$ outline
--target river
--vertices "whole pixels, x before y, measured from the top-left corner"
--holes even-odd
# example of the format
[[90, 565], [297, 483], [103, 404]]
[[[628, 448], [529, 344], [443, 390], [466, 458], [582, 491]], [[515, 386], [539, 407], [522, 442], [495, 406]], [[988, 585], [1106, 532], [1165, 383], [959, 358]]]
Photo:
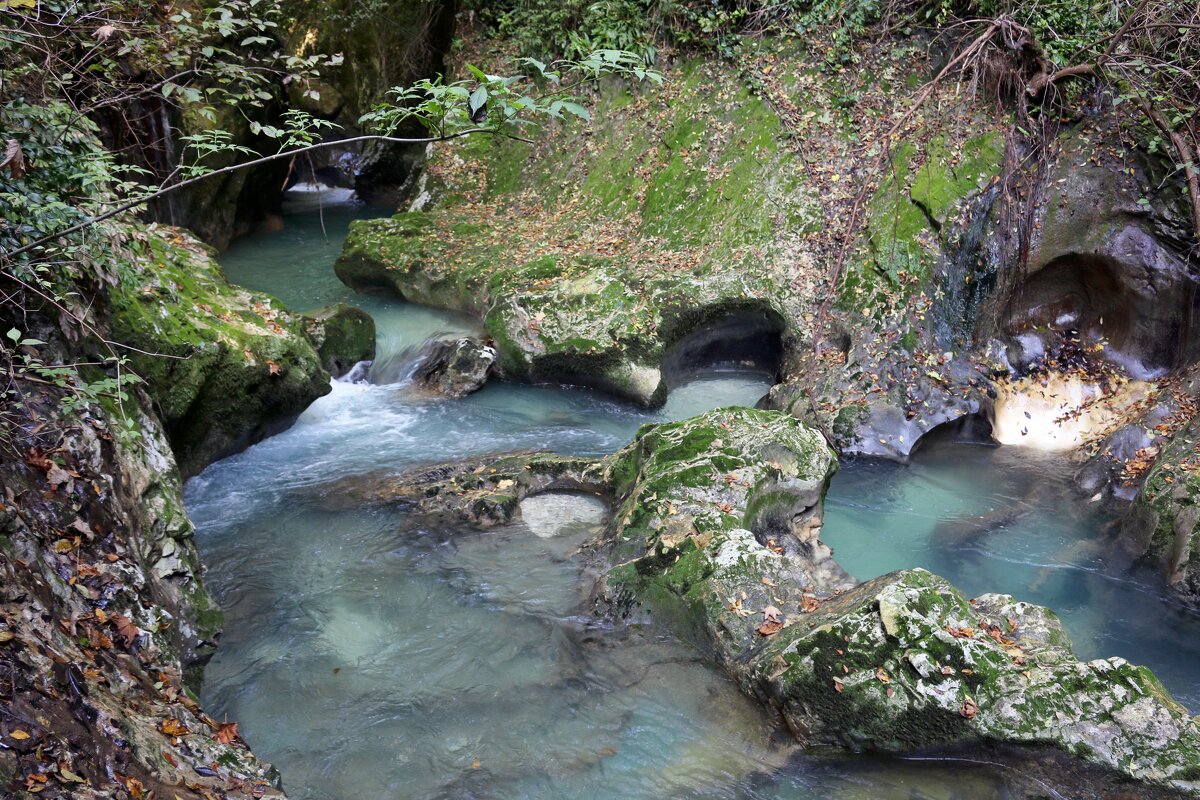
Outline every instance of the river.
[[[605, 509], [578, 500], [548, 515], [563, 522], [549, 535], [522, 522], [483, 533], [415, 524], [399, 511], [325, 509], [312, 488], [350, 475], [479, 453], [533, 447], [598, 456], [622, 447], [642, 423], [683, 418], [722, 405], [753, 405], [769, 386], [768, 375], [724, 371], [674, 389], [665, 408], [645, 412], [581, 389], [493, 383], [463, 400], [419, 401], [397, 386], [338, 382], [287, 431], [209, 467], [185, 487], [211, 589], [226, 610], [226, 634], [206, 674], [202, 700], [211, 714], [235, 720], [257, 754], [279, 767], [295, 800], [356, 800], [360, 798], [839, 798], [1006, 798], [1047, 791], [1035, 776], [993, 764], [801, 755], [761, 711], [697, 653], [665, 632], [612, 626], [585, 613], [587, 579], [571, 550], [600, 526]], [[1058, 609], [1081, 658], [1118, 654], [1152, 667], [1182, 702], [1200, 709], [1200, 626], [1196, 617], [1166, 602], [1153, 575], [1105, 572], [1102, 543], [1110, 521], [1096, 503], [1073, 495], [1065, 462], [1019, 450], [946, 442], [925, 447], [909, 465], [848, 461], [831, 484], [823, 535], [849, 572], [864, 579], [903, 567], [925, 566], [971, 592], [1004, 591]], [[370, 213], [328, 192], [317, 209], [314, 194], [292, 195], [282, 230], [244, 237], [221, 258], [230, 281], [271, 293], [296, 311], [344, 300], [365, 308], [377, 321], [379, 358], [418, 346], [435, 333], [475, 330], [473, 320], [385, 298], [355, 295], [339, 283], [331, 271], [350, 220]]]

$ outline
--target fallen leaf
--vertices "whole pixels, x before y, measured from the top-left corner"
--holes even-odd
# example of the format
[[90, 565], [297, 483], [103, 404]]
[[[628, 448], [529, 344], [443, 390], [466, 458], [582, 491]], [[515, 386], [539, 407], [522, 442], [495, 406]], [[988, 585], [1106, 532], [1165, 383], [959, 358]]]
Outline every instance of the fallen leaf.
[[11, 641], [15, 638], [15, 634], [11, 631], [7, 630], [0, 630], [0, 644], [5, 643]]
[[69, 782], [76, 783], [85, 783], [85, 779], [72, 771], [68, 768], [60, 766], [59, 769], [59, 774], [61, 778]]
[[963, 703], [960, 709], [960, 713], [964, 718], [969, 719], [973, 718], [978, 712], [978, 708], [975, 702], [968, 697]]
[[214, 737], [217, 742], [224, 745], [230, 746], [234, 744], [239, 736], [236, 722], [221, 723]]
[[110, 617], [119, 635], [125, 640], [125, 647], [131, 647], [140, 635], [141, 630], [122, 614], [117, 614]]
[[96, 29], [93, 35], [100, 42], [106, 41], [114, 34], [116, 30], [114, 26], [109, 24], [105, 24]]
[[55, 491], [62, 485], [67, 483], [70, 479], [70, 475], [61, 467], [52, 461], [47, 471], [47, 479], [50, 485], [51, 491]]
[[838, 693], [842, 693], [844, 690], [844, 685], [839, 679], [834, 679], [834, 688]]
[[881, 667], [876, 670], [876, 678], [881, 682], [886, 684], [890, 683], [891, 679], [889, 674]]
[[19, 142], [15, 139], [8, 139], [6, 143], [3, 160], [0, 163], [0, 169], [7, 167], [12, 177], [16, 180], [20, 180], [26, 175], [26, 162]]
[[19, 741], [27, 740], [31, 738], [31, 734], [22, 729], [16, 729], [9, 734], [9, 738]]
[[189, 728], [182, 722], [173, 718], [166, 718], [160, 724], [160, 731], [168, 736], [179, 737], [189, 734]]
[[758, 633], [763, 636], [771, 636], [777, 634], [785, 626], [780, 622], [768, 621], [770, 622], [764, 622], [757, 630]]

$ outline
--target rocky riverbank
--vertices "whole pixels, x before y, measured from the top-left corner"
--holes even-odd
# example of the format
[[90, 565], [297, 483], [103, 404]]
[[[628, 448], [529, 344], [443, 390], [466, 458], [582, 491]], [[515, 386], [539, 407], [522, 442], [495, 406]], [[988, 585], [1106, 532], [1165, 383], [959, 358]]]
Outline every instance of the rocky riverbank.
[[[146, 383], [72, 410], [53, 383], [22, 378], [15, 384], [21, 401], [4, 406], [9, 423], [0, 482], [0, 687], [6, 703], [0, 722], [0, 785], [22, 797], [281, 797], [278, 774], [249, 751], [232, 722], [212, 719], [196, 701], [203, 666], [214, 651], [223, 624], [221, 611], [203, 588], [203, 571], [182, 497], [182, 479], [210, 462], [284, 426], [309, 403], [329, 390], [329, 377], [300, 320], [269, 298], [227, 285], [210, 253], [184, 232], [129, 226], [113, 249], [123, 259], [107, 309], [97, 309], [85, 324], [137, 349], [132, 362]], [[25, 355], [44, 363], [71, 363], [100, 344], [94, 337], [72, 342], [49, 309], [24, 318]], [[364, 355], [353, 341], [337, 354], [336, 337], [325, 334], [323, 348], [342, 361]]]

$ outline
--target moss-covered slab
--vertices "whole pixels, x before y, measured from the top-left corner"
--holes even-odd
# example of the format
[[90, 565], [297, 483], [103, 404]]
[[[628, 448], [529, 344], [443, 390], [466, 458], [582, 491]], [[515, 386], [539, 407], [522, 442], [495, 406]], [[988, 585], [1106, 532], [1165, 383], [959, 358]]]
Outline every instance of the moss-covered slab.
[[110, 293], [113, 338], [132, 347], [131, 362], [136, 372], [143, 377], [160, 414], [184, 478], [195, 474], [214, 460], [237, 451], [286, 426], [315, 399], [329, 392], [329, 379], [299, 319], [286, 311], [272, 298], [229, 285], [209, 251], [184, 232], [152, 226], [139, 236], [140, 254], [124, 268]]
[[1077, 662], [1071, 654], [1067, 638], [1051, 612], [1001, 596], [988, 596], [972, 603], [946, 581], [919, 569], [884, 576], [822, 603], [808, 613], [786, 614], [785, 628], [767, 641], [742, 679], [782, 711], [793, 728], [810, 741], [846, 745], [856, 749], [898, 751], [974, 739], [1053, 744], [1071, 753], [1139, 779], [1193, 791], [1200, 790], [1200, 727], [1169, 695], [1149, 670], [1116, 658]]

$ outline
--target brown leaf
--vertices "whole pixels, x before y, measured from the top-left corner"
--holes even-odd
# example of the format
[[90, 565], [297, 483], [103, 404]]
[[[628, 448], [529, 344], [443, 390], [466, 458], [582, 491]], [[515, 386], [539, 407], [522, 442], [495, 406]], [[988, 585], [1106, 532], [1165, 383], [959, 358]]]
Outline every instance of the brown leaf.
[[115, 614], [110, 617], [118, 633], [125, 641], [125, 645], [127, 648], [132, 646], [141, 633], [140, 629], [128, 618], [120, 614]]
[[775, 622], [769, 621], [764, 623], [756, 630], [760, 635], [767, 636], [771, 636], [777, 634], [785, 626], [780, 622]]
[[978, 708], [975, 702], [971, 699], [967, 698], [960, 709], [960, 713], [964, 718], [969, 719], [973, 718], [978, 712]]
[[47, 472], [47, 479], [50, 485], [51, 491], [55, 491], [62, 485], [66, 483], [70, 480], [70, 474], [56, 463], [51, 462]]
[[160, 731], [168, 736], [177, 737], [183, 736], [189, 733], [188, 727], [182, 722], [173, 718], [166, 718], [160, 724]]
[[214, 738], [218, 743], [229, 746], [233, 745], [239, 737], [238, 730], [238, 726], [236, 722], [227, 722], [220, 724]]
[[273, 361], [268, 361], [267, 363], [270, 375], [275, 376], [280, 375], [282, 371], [281, 367], [277, 362]]
[[876, 670], [876, 678], [882, 683], [890, 683], [891, 678], [887, 671], [881, 667]]
[[834, 679], [834, 688], [838, 693], [842, 693], [844, 690], [844, 685], [839, 679]]
[[16, 180], [21, 180], [25, 175], [27, 171], [27, 167], [24, 155], [19, 142], [15, 139], [7, 139], [3, 159], [0, 163], [0, 169], [7, 167], [12, 177]]

